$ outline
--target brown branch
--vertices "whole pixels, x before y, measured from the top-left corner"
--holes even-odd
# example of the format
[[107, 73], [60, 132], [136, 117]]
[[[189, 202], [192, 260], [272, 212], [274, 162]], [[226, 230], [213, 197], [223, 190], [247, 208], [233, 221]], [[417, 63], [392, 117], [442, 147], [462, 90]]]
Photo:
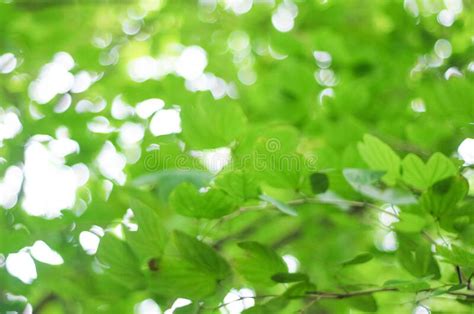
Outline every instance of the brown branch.
[[[335, 299], [341, 299], [373, 294], [375, 293], [388, 292], [400, 292], [399, 288], [390, 288], [382, 288], [356, 291], [343, 293], [330, 292], [314, 291], [307, 291], [306, 294], [318, 297], [318, 298]], [[445, 293], [456, 296], [461, 296], [469, 298], [474, 298], [474, 294], [463, 292], [453, 291], [449, 291]], [[439, 288], [431, 288], [429, 289], [423, 289], [416, 292], [416, 293], [425, 292], [433, 292]]]
[[[304, 299], [310, 298], [309, 305], [304, 308], [299, 312], [303, 312], [310, 306], [314, 303], [322, 299], [344, 299], [362, 296], [367, 295], [372, 295], [377, 293], [390, 292], [401, 292], [398, 288], [383, 287], [385, 288], [377, 288], [373, 289], [363, 290], [348, 292], [339, 292], [317, 291], [307, 291], [305, 295], [299, 296], [293, 296], [293, 298], [297, 298]], [[259, 295], [257, 296], [242, 296], [237, 299], [227, 303], [223, 303], [212, 309], [215, 310], [224, 307], [235, 302], [242, 301], [246, 299], [262, 299], [274, 297], [279, 297], [279, 295]], [[474, 294], [467, 293], [454, 291], [446, 292], [447, 294], [455, 296], [460, 296], [468, 298], [474, 298]], [[416, 293], [425, 292], [433, 292], [440, 288], [431, 288], [429, 289], [423, 289], [416, 292]]]
[[331, 292], [313, 291], [307, 291], [306, 293], [307, 295], [316, 296], [319, 298], [334, 299], [341, 299], [355, 297], [359, 296], [372, 294], [376, 293], [394, 291], [398, 291], [398, 289], [396, 288], [377, 288], [379, 289], [374, 289], [357, 291], [342, 293]]

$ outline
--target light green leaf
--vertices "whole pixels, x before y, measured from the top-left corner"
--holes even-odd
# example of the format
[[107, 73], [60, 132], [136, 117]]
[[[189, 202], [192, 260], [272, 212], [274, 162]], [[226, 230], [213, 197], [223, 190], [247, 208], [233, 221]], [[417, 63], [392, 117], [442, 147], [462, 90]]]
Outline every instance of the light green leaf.
[[203, 187], [208, 185], [212, 178], [212, 176], [209, 172], [202, 170], [193, 170], [171, 169], [167, 169], [165, 170], [161, 170], [151, 174], [147, 174], [139, 177], [132, 182], [133, 185], [138, 186], [150, 186], [156, 188], [160, 197], [164, 201], [168, 201], [168, 198], [172, 191], [183, 182], [187, 182], [194, 185], [198, 188]]
[[193, 303], [177, 308], [173, 311], [173, 314], [198, 314], [200, 310], [200, 307], [199, 303], [193, 302]]
[[297, 213], [295, 209], [294, 209], [290, 206], [270, 196], [266, 195], [260, 195], [260, 199], [264, 201], [268, 202], [277, 208], [281, 212], [291, 216], [297, 216]]
[[239, 136], [245, 127], [246, 119], [240, 107], [230, 103], [225, 103], [217, 104], [211, 101], [186, 105], [181, 107], [181, 114], [182, 136], [191, 149], [209, 149], [227, 146]]
[[438, 245], [436, 248], [437, 253], [443, 257], [448, 261], [453, 264], [466, 267], [474, 267], [474, 254], [456, 245], [451, 245], [450, 249], [443, 246]]
[[403, 292], [417, 292], [421, 290], [427, 289], [431, 286], [424, 280], [422, 279], [418, 279], [416, 280], [411, 281], [403, 280], [389, 280], [384, 283], [383, 286], [389, 288], [395, 288]]
[[210, 247], [197, 239], [179, 231], [175, 231], [174, 236], [174, 242], [181, 257], [186, 261], [194, 265], [202, 271], [209, 273], [217, 280], [222, 280], [231, 275], [230, 267], [227, 262]]
[[378, 308], [377, 302], [376, 301], [373, 295], [367, 294], [369, 295], [363, 295], [355, 297], [349, 298], [349, 303], [351, 307], [364, 312], [377, 312]]
[[137, 258], [133, 253], [127, 243], [119, 239], [110, 233], [106, 233], [105, 236], [101, 239], [97, 254], [99, 261], [109, 268], [105, 271], [115, 281], [130, 289], [138, 289], [144, 286], [144, 277], [140, 269], [140, 264]]
[[229, 172], [219, 176], [215, 182], [216, 187], [222, 190], [228, 194], [242, 201], [258, 198], [259, 192], [259, 187], [256, 178], [248, 172], [246, 172], [239, 170]]
[[401, 162], [399, 156], [386, 144], [372, 135], [366, 134], [362, 142], [358, 144], [358, 149], [361, 156], [371, 169], [376, 170], [385, 171], [386, 173], [383, 179], [388, 185], [394, 185], [396, 181], [400, 176], [400, 166]]
[[288, 298], [301, 298], [301, 296], [307, 295], [307, 292], [316, 290], [316, 285], [310, 282], [306, 281], [302, 282], [296, 283], [290, 287], [285, 291], [283, 295]]
[[375, 183], [379, 181], [383, 177], [385, 172], [379, 171], [347, 168], [343, 170], [343, 174], [348, 183], [352, 186], [352, 188], [360, 193], [373, 199], [397, 205], [411, 204], [416, 203], [416, 199], [411, 192], [397, 188], [387, 188], [383, 189], [375, 186]]
[[362, 186], [372, 185], [380, 180], [384, 176], [385, 172], [383, 171], [377, 171], [362, 169], [356, 169], [348, 168], [343, 170], [343, 174], [345, 178], [351, 186], [357, 189]]
[[342, 263], [343, 266], [347, 266], [361, 264], [365, 263], [369, 261], [373, 258], [372, 254], [368, 253], [362, 253], [347, 261]]
[[160, 264], [158, 272], [152, 274], [149, 280], [149, 286], [151, 291], [161, 296], [174, 297], [178, 296], [194, 300], [200, 300], [214, 294], [218, 285], [218, 282], [214, 276], [200, 268], [196, 264], [180, 259], [166, 257]]
[[440, 217], [455, 209], [456, 205], [467, 195], [469, 187], [466, 179], [460, 175], [455, 177], [450, 177], [436, 183], [422, 194], [420, 201], [422, 208], [436, 217]]
[[273, 250], [257, 242], [241, 242], [238, 246], [246, 252], [237, 259], [237, 270], [245, 279], [257, 286], [272, 286], [276, 283], [272, 280], [272, 276], [279, 273], [286, 273], [288, 270], [286, 265], [281, 257]]
[[441, 180], [456, 174], [456, 169], [452, 162], [447, 157], [440, 153], [434, 153], [426, 164], [417, 156], [413, 154], [409, 154], [403, 159], [402, 166], [402, 177], [405, 182], [410, 185], [421, 190], [425, 190], [426, 189], [435, 183]]
[[219, 218], [228, 214], [237, 209], [236, 200], [223, 192], [212, 188], [204, 192], [199, 192], [195, 186], [189, 183], [183, 183], [174, 190], [170, 197], [170, 205], [178, 213], [184, 216], [213, 219]]
[[426, 222], [425, 218], [418, 215], [404, 212], [399, 213], [400, 221], [398, 222], [394, 225], [396, 230], [401, 232], [410, 233], [417, 233], [421, 231], [425, 226], [427, 222]]
[[282, 312], [287, 306], [289, 302], [290, 301], [286, 298], [279, 296], [281, 297], [275, 297], [262, 304], [259, 304], [249, 308], [243, 311], [242, 314], [262, 314], [275, 313]]
[[151, 258], [156, 258], [161, 256], [164, 250], [166, 242], [166, 231], [158, 216], [151, 208], [143, 206], [139, 204], [134, 204], [133, 209], [134, 217], [138, 227], [137, 231], [124, 230], [127, 242], [138, 257], [142, 260], [147, 260]]
[[432, 276], [435, 278], [439, 278], [439, 268], [435, 260], [431, 251], [431, 246], [426, 243], [410, 243], [408, 238], [403, 238], [399, 237], [399, 247], [397, 251], [397, 256], [400, 263], [410, 274], [418, 278], [422, 278]]

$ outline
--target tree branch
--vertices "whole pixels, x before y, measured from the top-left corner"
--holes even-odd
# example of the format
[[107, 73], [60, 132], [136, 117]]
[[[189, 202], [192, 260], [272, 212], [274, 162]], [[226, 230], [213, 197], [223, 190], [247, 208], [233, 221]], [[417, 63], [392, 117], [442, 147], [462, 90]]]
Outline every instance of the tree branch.
[[[305, 295], [297, 296], [292, 296], [292, 298], [296, 298], [303, 299], [310, 298], [311, 302], [309, 303], [309, 307], [314, 303], [322, 299], [343, 299], [357, 297], [367, 295], [372, 295], [377, 293], [390, 292], [401, 292], [398, 288], [382, 287], [384, 288], [379, 288], [347, 292], [339, 292], [317, 291], [307, 291]], [[225, 307], [232, 303], [242, 301], [246, 299], [262, 299], [274, 297], [278, 297], [281, 295], [260, 295], [256, 296], [242, 296], [232, 301], [225, 303], [223, 303], [212, 309], [216, 310], [220, 308]], [[474, 298], [474, 294], [467, 293], [463, 292], [449, 291], [445, 293], [451, 295], [458, 297]], [[440, 288], [431, 288], [429, 289], [423, 289], [415, 292], [417, 293], [424, 292], [433, 292]], [[306, 310], [308, 306], [306, 306], [302, 312]]]
[[[399, 288], [378, 288], [376, 289], [364, 290], [342, 293], [329, 292], [315, 291], [307, 291], [306, 294], [319, 297], [317, 298], [336, 299], [341, 299], [373, 294], [377, 293], [386, 292], [400, 292]], [[474, 294], [469, 293], [465, 292], [451, 291], [445, 292], [450, 295], [459, 296], [463, 296], [469, 298], [474, 298]], [[416, 292], [416, 293], [425, 292], [433, 292], [439, 288], [431, 288], [429, 289], [423, 289]]]

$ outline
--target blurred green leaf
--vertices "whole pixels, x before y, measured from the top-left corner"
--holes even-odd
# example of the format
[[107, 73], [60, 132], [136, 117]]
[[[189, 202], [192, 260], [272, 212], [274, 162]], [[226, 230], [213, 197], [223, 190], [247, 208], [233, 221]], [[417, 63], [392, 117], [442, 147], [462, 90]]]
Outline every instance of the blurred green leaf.
[[272, 276], [279, 273], [283, 273], [287, 272], [287, 267], [282, 258], [275, 252], [271, 249], [257, 242], [242, 242], [238, 244], [241, 249], [244, 250], [244, 254], [239, 256], [236, 267], [239, 273], [248, 281], [258, 286], [271, 286], [276, 283], [272, 280]]
[[385, 175], [383, 178], [385, 182], [390, 185], [394, 185], [396, 181], [400, 176], [400, 170], [401, 162], [399, 156], [386, 144], [379, 139], [371, 135], [367, 134], [364, 137], [364, 141], [358, 144], [358, 149], [361, 156], [371, 169], [375, 170], [386, 171]]

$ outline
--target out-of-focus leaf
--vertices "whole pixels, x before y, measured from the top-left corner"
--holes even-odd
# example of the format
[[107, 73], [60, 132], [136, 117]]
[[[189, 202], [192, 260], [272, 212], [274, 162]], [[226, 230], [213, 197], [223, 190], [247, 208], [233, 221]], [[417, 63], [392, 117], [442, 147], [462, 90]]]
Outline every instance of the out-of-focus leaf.
[[437, 253], [443, 257], [448, 261], [453, 264], [466, 267], [474, 267], [474, 253], [470, 252], [467, 250], [456, 245], [451, 245], [450, 249], [439, 244], [436, 248]]
[[113, 279], [122, 285], [132, 290], [144, 287], [144, 275], [141, 273], [139, 261], [130, 248], [127, 243], [117, 238], [109, 232], [101, 239], [97, 254], [99, 261], [108, 267], [106, 271]]
[[195, 186], [189, 183], [183, 183], [174, 190], [170, 197], [170, 206], [175, 209], [177, 213], [186, 216], [198, 218], [202, 218], [215, 219], [226, 215], [237, 209], [237, 205], [234, 198], [217, 189], [210, 189], [202, 193], [197, 190]]
[[138, 227], [138, 231], [125, 230], [126, 239], [128, 243], [137, 256], [142, 260], [147, 260], [151, 258], [156, 258], [161, 256], [164, 250], [167, 238], [165, 229], [159, 217], [151, 208], [145, 207], [139, 204], [136, 204], [133, 209], [134, 217]]
[[272, 280], [272, 276], [279, 273], [283, 273], [287, 272], [287, 267], [282, 258], [275, 252], [271, 249], [257, 242], [240, 242], [239, 246], [244, 252], [244, 254], [239, 256], [237, 260], [237, 270], [246, 280], [258, 286], [271, 286], [277, 284]]
[[347, 266], [361, 264], [365, 263], [373, 259], [373, 255], [369, 253], [362, 253], [349, 260], [342, 263], [343, 266]]
[[218, 283], [216, 279], [212, 274], [205, 271], [195, 264], [191, 262], [180, 259], [170, 258], [166, 258], [160, 263], [159, 270], [150, 277], [149, 284], [151, 291], [159, 295], [170, 297], [175, 297], [176, 295], [193, 300], [199, 300], [209, 296], [215, 293]]
[[351, 307], [364, 312], [377, 312], [378, 308], [377, 302], [376, 301], [373, 295], [367, 294], [369, 295], [363, 295], [355, 297], [351, 297], [348, 301]]
[[421, 231], [425, 226], [427, 222], [424, 217], [415, 214], [403, 212], [402, 211], [399, 215], [400, 221], [395, 224], [395, 229], [398, 231], [408, 233], [417, 233]]
[[224, 191], [231, 196], [235, 197], [243, 201], [254, 199], [258, 198], [259, 192], [259, 187], [255, 177], [251, 173], [242, 171], [231, 171], [220, 176], [216, 178], [215, 182], [216, 186]]
[[245, 314], [258, 314], [275, 313], [283, 311], [287, 306], [289, 302], [288, 303], [289, 300], [285, 298], [281, 297], [275, 297], [270, 300], [262, 304], [256, 305], [250, 308], [243, 311], [242, 313]]
[[297, 216], [297, 213], [295, 209], [294, 209], [290, 206], [270, 196], [266, 195], [260, 195], [260, 199], [267, 202], [271, 204], [281, 212], [291, 216]]
[[440, 153], [434, 153], [426, 164], [417, 156], [413, 154], [409, 154], [403, 159], [402, 166], [402, 177], [405, 182], [410, 185], [421, 190], [424, 190], [440, 180], [447, 178], [456, 174], [456, 169], [452, 162], [447, 157]]
[[310, 282], [304, 281], [306, 282], [302, 282], [296, 283], [294, 284], [285, 291], [284, 296], [291, 299], [292, 298], [299, 298], [302, 296], [306, 296], [308, 291], [315, 291], [316, 289], [316, 285]]
[[343, 170], [343, 174], [346, 180], [355, 190], [364, 195], [376, 200], [398, 205], [416, 203], [416, 199], [412, 193], [408, 191], [397, 188], [385, 188], [387, 189], [380, 188], [375, 185], [384, 175], [385, 171], [379, 171], [359, 169], [353, 169], [349, 168]]
[[174, 234], [175, 243], [179, 252], [183, 259], [195, 265], [200, 269], [213, 275], [218, 280], [222, 280], [231, 275], [230, 267], [227, 262], [210, 247], [202, 242], [182, 232], [176, 231]]
[[362, 186], [372, 185], [378, 181], [384, 176], [385, 172], [383, 171], [378, 171], [362, 169], [354, 169], [348, 168], [343, 170], [343, 174], [348, 183], [356, 189]]
[[361, 156], [371, 169], [376, 170], [385, 171], [386, 173], [383, 179], [387, 184], [394, 185], [396, 180], [400, 177], [400, 166], [401, 162], [399, 156], [386, 144], [379, 139], [371, 135], [367, 134], [364, 137], [363, 142], [359, 143], [358, 149]]
[[310, 175], [310, 181], [312, 190], [314, 194], [320, 194], [326, 192], [329, 187], [329, 179], [327, 175], [323, 173], [318, 173], [318, 172]]
[[308, 279], [309, 279], [307, 275], [302, 273], [277, 273], [271, 277], [272, 280], [279, 283], [288, 283], [304, 281], [308, 281]]
[[227, 146], [241, 134], [246, 123], [245, 117], [240, 107], [230, 103], [216, 104], [212, 102], [205, 101], [200, 103], [187, 105], [182, 107], [181, 114], [182, 135], [187, 144], [194, 149], [209, 149]]
[[384, 283], [383, 286], [389, 288], [395, 288], [403, 292], [415, 292], [426, 289], [429, 289], [430, 285], [424, 280], [422, 279], [418, 279], [416, 280], [411, 281], [403, 280], [389, 280]]
[[212, 178], [212, 176], [209, 172], [201, 170], [192, 170], [170, 169], [163, 170], [141, 176], [134, 180], [132, 184], [139, 186], [149, 185], [156, 188], [162, 200], [167, 201], [170, 194], [175, 188], [184, 182], [192, 184], [198, 188], [208, 185]]
[[176, 308], [173, 312], [173, 313], [178, 314], [198, 314], [199, 312], [199, 304], [195, 302], [192, 303], [182, 307]]
[[431, 276], [435, 278], [439, 278], [440, 274], [438, 265], [432, 254], [430, 245], [425, 243], [413, 244], [408, 243], [409, 240], [401, 238], [399, 242], [399, 248], [397, 251], [397, 256], [400, 263], [410, 274], [418, 278], [422, 278], [426, 277]]
[[457, 203], [464, 199], [467, 194], [469, 186], [466, 179], [460, 175], [455, 177], [450, 177], [436, 183], [430, 188], [422, 194], [420, 201], [422, 207], [428, 212], [436, 217], [440, 217], [444, 215], [448, 212], [455, 209]]

